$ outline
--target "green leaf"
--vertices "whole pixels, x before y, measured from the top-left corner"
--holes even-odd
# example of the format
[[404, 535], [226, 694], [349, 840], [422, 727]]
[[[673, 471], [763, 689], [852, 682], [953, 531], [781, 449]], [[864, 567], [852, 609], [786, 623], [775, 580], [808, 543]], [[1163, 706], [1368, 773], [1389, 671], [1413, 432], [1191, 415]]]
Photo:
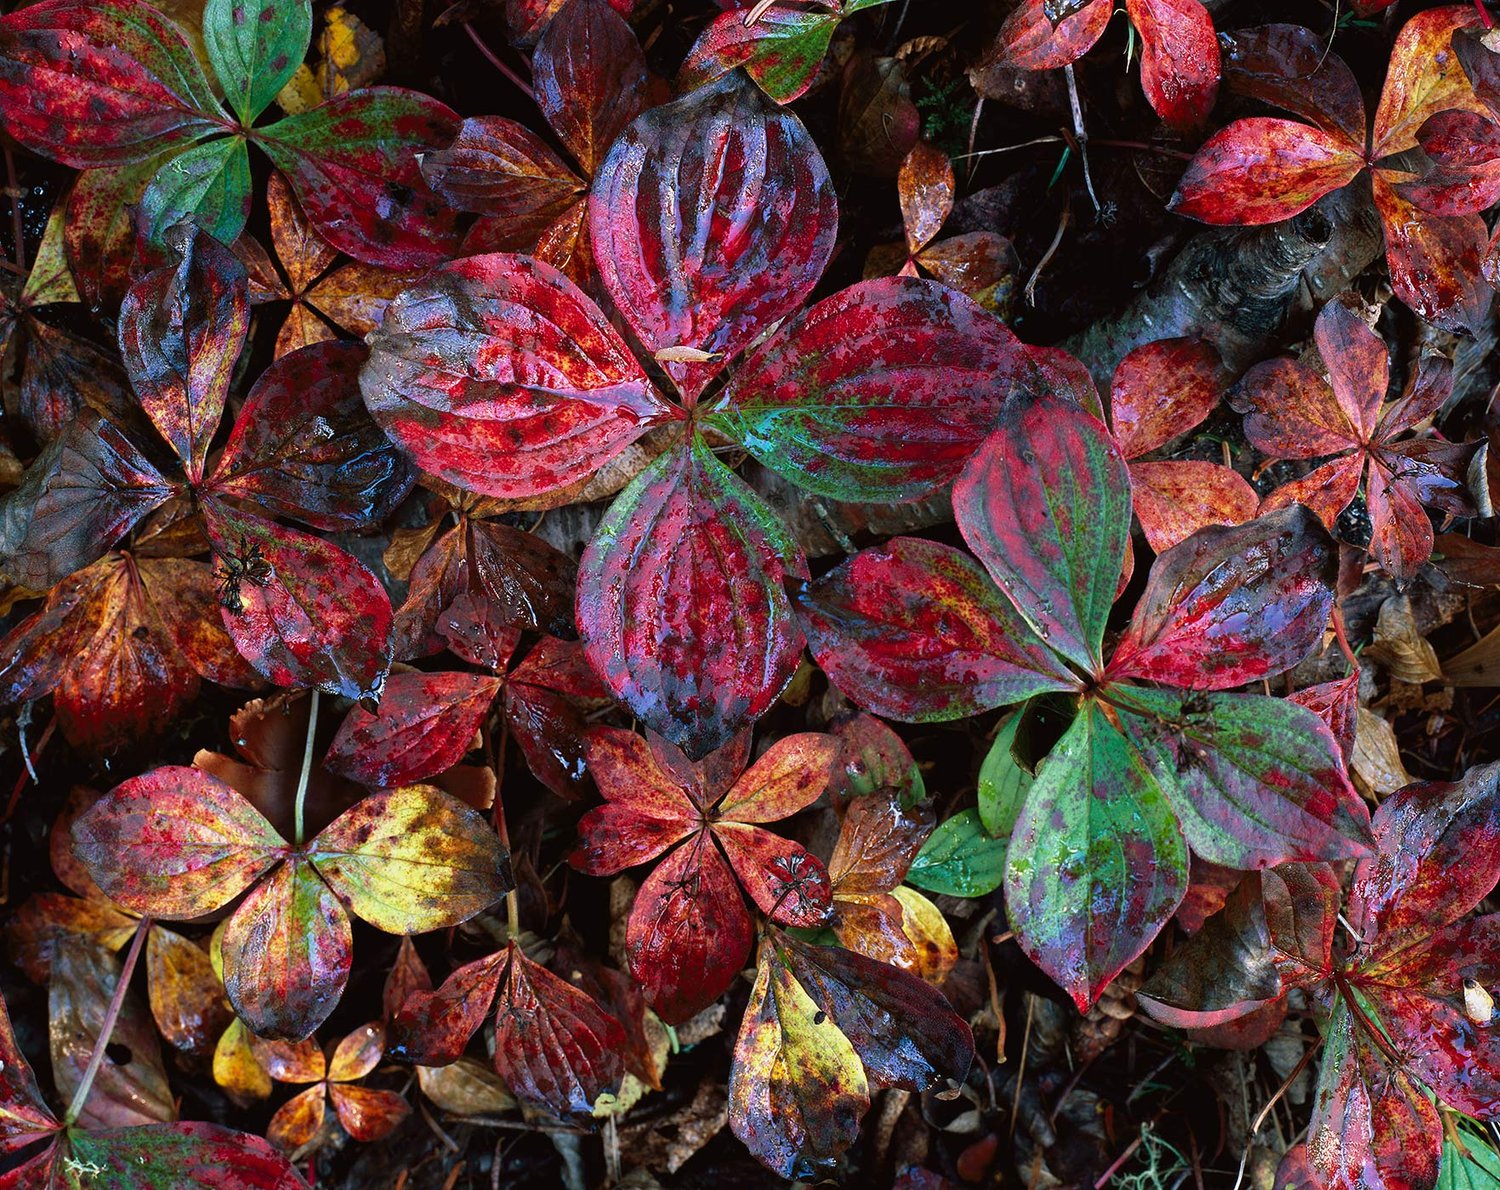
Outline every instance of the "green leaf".
[[203, 230], [225, 245], [234, 242], [246, 224], [251, 206], [251, 182], [247, 146], [243, 137], [222, 137], [194, 147], [164, 163], [153, 176], [140, 202], [148, 222], [145, 234], [150, 242], [161, 245], [167, 229], [191, 216]]
[[1004, 890], [1010, 919], [1022, 949], [1086, 1011], [1107, 984], [1149, 945], [1180, 904], [1188, 883], [1188, 852], [1180, 827], [1156, 777], [1139, 754], [1107, 720], [1097, 702], [1090, 701], [1043, 763], [1013, 831]]
[[1153, 769], [1193, 851], [1208, 861], [1245, 871], [1291, 861], [1334, 860], [1362, 855], [1371, 841], [1368, 810], [1348, 781], [1338, 744], [1318, 715], [1287, 700], [1259, 695], [1110, 687], [1108, 697], [1116, 704], [1124, 732]]
[[851, 15], [857, 12], [892, 2], [892, 0], [845, 0], [844, 9], [844, 15]]
[[906, 879], [908, 883], [929, 891], [964, 897], [984, 896], [999, 887], [1004, 878], [1007, 843], [1004, 839], [994, 838], [986, 832], [978, 811], [966, 810], [940, 824], [929, 837], [911, 864]]
[[981, 767], [978, 780], [978, 813], [988, 834], [999, 839], [1009, 839], [1034, 778], [1014, 757], [1013, 748], [1023, 715], [1016, 711], [1005, 718]]
[[1500, 1156], [1486, 1138], [1473, 1132], [1460, 1131], [1468, 1154], [1463, 1154], [1451, 1140], [1444, 1144], [1436, 1190], [1486, 1190], [1500, 1184]]
[[203, 33], [209, 57], [235, 113], [247, 126], [266, 109], [302, 63], [312, 36], [312, 12], [309, 0], [209, 0], [204, 8]]

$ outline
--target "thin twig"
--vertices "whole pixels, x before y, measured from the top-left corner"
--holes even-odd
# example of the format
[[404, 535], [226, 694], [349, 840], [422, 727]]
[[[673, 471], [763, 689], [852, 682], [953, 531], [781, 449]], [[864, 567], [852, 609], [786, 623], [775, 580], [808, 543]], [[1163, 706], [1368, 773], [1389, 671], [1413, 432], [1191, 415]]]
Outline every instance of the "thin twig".
[[494, 53], [469, 22], [464, 22], [463, 27], [473, 43], [483, 56], [506, 78], [525, 94], [527, 98], [535, 102], [536, 98], [532, 87]]
[[309, 786], [314, 746], [314, 737], [317, 725], [320, 701], [320, 691], [314, 687], [310, 694], [309, 714], [302, 763], [294, 800], [294, 843], [300, 847], [304, 841], [304, 811], [306, 794]]
[[89, 1061], [64, 1117], [64, 1127], [71, 1126], [81, 1114], [104, 1057], [112, 1034], [123, 1006], [125, 996], [145, 939], [152, 926], [151, 918], [144, 917], [139, 920], [134, 938], [120, 971], [114, 991], [104, 1017]]
[[24, 237], [24, 221], [20, 203], [20, 190], [12, 148], [7, 143], [4, 147], [4, 156], [10, 195], [10, 204], [14, 242], [15, 262], [19, 273], [24, 276], [27, 271], [27, 261]]
[[1028, 279], [1023, 292], [1027, 306], [1035, 307], [1035, 287], [1042, 273], [1057, 251], [1070, 220], [1070, 207], [1064, 206], [1052, 241]]
[[1075, 136], [1078, 142], [1079, 151], [1086, 188], [1096, 213], [1096, 219], [1102, 218], [1102, 208], [1093, 185], [1088, 155], [1088, 136], [1085, 128], [1073, 65], [1069, 64], [1064, 68], [1065, 72]]

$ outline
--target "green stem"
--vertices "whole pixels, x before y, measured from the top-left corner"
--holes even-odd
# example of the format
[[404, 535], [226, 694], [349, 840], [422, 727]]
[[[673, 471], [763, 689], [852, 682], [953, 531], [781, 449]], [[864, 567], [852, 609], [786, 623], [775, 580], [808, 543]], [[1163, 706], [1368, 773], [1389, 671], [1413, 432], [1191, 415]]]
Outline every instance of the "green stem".
[[118, 977], [116, 986], [102, 1022], [89, 1062], [63, 1119], [64, 1128], [70, 1127], [81, 1113], [106, 1053], [106, 1049], [123, 1006], [124, 999], [144, 942], [152, 926], [151, 918], [143, 917], [138, 923], [136, 932]]
[[308, 720], [303, 757], [294, 803], [294, 844], [299, 848], [304, 842], [304, 809], [312, 765], [314, 739], [318, 718], [320, 699], [320, 691], [316, 688], [311, 691]]

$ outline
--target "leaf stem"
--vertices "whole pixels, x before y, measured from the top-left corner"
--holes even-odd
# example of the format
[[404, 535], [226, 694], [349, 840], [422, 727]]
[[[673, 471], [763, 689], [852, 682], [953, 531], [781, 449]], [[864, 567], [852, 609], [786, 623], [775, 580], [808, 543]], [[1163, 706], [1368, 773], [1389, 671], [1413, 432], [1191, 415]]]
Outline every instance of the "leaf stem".
[[321, 691], [315, 688], [310, 693], [309, 714], [302, 763], [294, 800], [294, 844], [299, 847], [304, 843], [304, 813], [306, 794], [308, 789], [312, 764], [314, 740], [318, 718]]
[[[500, 841], [508, 857], [512, 854], [503, 802], [503, 780], [509, 736], [509, 719], [503, 715], [499, 717], [500, 727], [500, 740], [495, 764], [496, 790], [493, 817]], [[520, 938], [519, 913], [519, 899], [517, 890], [514, 886], [505, 894], [506, 916], [510, 940]]]
[[144, 942], [153, 924], [148, 916], [139, 920], [134, 938], [120, 971], [114, 991], [104, 1017], [87, 1067], [63, 1119], [64, 1128], [70, 1127], [81, 1114], [105, 1055], [107, 1046], [123, 1006], [124, 999]]
[[504, 63], [485, 42], [471, 23], [465, 21], [463, 25], [464, 30], [484, 58], [531, 100], [535, 103], [536, 99], [533, 89], [513, 70]]

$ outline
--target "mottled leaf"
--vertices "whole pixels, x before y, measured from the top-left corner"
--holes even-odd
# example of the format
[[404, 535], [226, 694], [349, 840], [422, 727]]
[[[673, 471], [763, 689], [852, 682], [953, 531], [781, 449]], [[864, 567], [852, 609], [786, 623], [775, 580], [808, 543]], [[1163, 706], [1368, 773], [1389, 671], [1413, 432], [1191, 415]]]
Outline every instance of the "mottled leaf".
[[1168, 206], [1176, 212], [1212, 224], [1263, 224], [1285, 220], [1311, 206], [1317, 199], [1351, 182], [1365, 166], [1361, 153], [1341, 133], [1325, 131], [1297, 121], [1273, 117], [1254, 117], [1236, 121], [1212, 135], [1190, 162]]
[[965, 810], [938, 825], [913, 860], [906, 876], [909, 883], [925, 890], [960, 897], [983, 897], [1000, 886], [1005, 879], [1007, 844], [1007, 837], [996, 838], [987, 833], [977, 810]]
[[309, 0], [207, 0], [203, 10], [203, 35], [208, 54], [233, 110], [247, 126], [266, 109], [302, 62], [312, 36], [312, 12]]
[[604, 0], [570, 0], [539, 38], [532, 59], [533, 85], [541, 112], [587, 176], [592, 176], [618, 135], [638, 116], [644, 103], [647, 72], [645, 57], [630, 25]]

